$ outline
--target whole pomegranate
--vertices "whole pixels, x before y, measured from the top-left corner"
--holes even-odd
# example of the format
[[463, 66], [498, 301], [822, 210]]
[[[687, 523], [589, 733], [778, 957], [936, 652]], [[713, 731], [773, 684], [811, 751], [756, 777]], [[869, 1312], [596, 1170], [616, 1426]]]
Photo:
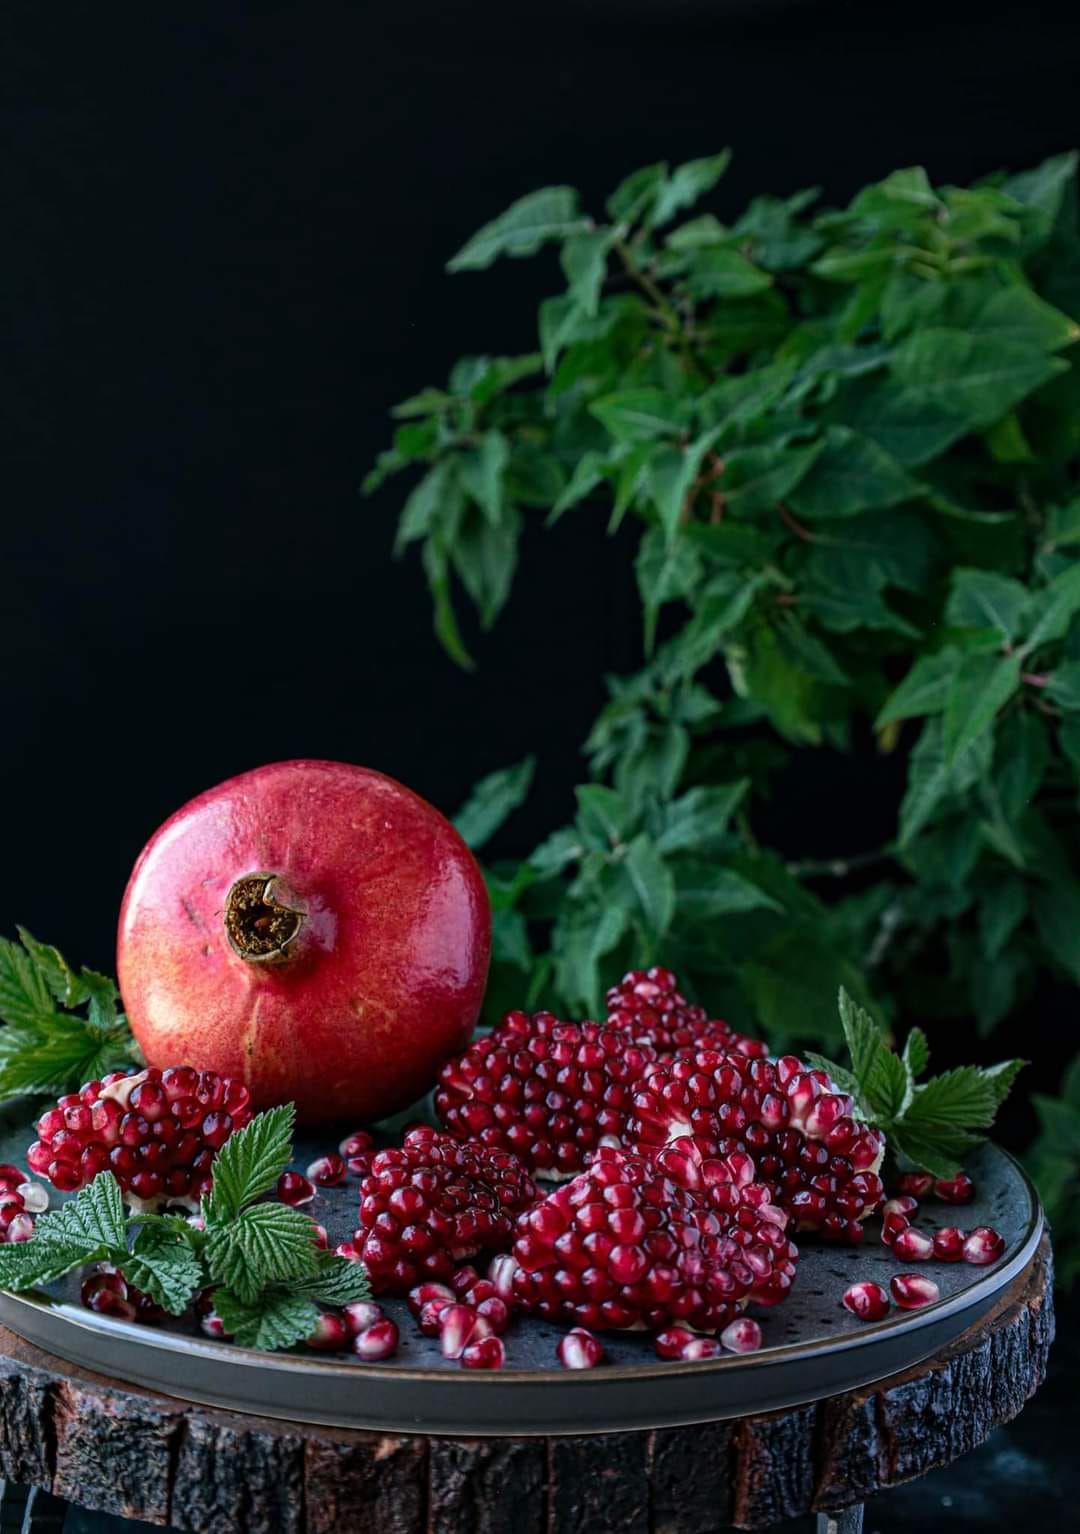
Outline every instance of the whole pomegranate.
[[376, 771], [328, 761], [297, 760], [260, 767], [209, 789], [176, 812], [153, 836], [136, 863], [123, 900], [118, 934], [118, 976], [132, 1030], [150, 1065], [167, 1066], [179, 1061], [245, 1082], [257, 1109], [292, 1099], [303, 1121], [372, 1120], [407, 1105], [430, 1087], [443, 1060], [466, 1046], [481, 1004], [490, 951], [491, 912], [482, 876], [468, 848], [448, 821], [415, 793]]

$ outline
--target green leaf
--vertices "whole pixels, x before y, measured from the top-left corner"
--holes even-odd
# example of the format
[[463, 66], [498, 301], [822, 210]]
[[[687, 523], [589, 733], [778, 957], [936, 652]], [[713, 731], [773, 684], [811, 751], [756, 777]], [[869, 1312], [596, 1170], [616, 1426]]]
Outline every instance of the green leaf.
[[516, 507], [506, 507], [497, 526], [470, 508], [460, 522], [451, 555], [454, 569], [479, 612], [482, 627], [491, 628], [508, 598], [516, 569], [522, 518]]
[[932, 654], [919, 657], [905, 678], [890, 696], [875, 721], [875, 729], [879, 731], [889, 724], [903, 719], [937, 713], [943, 711], [959, 659], [956, 651], [945, 650]]
[[997, 657], [990, 655], [975, 654], [964, 657], [956, 671], [949, 689], [944, 715], [943, 738], [944, 761], [947, 769], [988, 729], [997, 713], [1016, 692], [1020, 684], [1020, 658], [1017, 654]]
[[601, 1016], [602, 989], [599, 973], [599, 961], [615, 947], [626, 929], [627, 915], [623, 908], [610, 904], [599, 910], [566, 907], [561, 911], [553, 932], [552, 945], [555, 961], [555, 975], [558, 989], [569, 1005], [583, 1007], [587, 1016]]
[[302, 1277], [315, 1273], [318, 1267], [314, 1223], [299, 1210], [276, 1204], [264, 1203], [249, 1206], [233, 1219], [219, 1224], [207, 1219], [206, 1259], [213, 1280], [228, 1287], [243, 1301], [253, 1303], [261, 1289], [268, 1283]]
[[119, 1185], [112, 1173], [106, 1171], [99, 1174], [60, 1208], [48, 1211], [39, 1218], [32, 1239], [25, 1245], [32, 1249], [40, 1272], [35, 1282], [47, 1281], [46, 1275], [55, 1277], [75, 1266], [127, 1253], [126, 1227]]
[[370, 1298], [371, 1292], [368, 1274], [363, 1263], [340, 1257], [328, 1252], [323, 1251], [318, 1254], [319, 1270], [311, 1276], [294, 1280], [290, 1286], [291, 1292], [305, 1296], [326, 1305], [339, 1307]]
[[521, 257], [534, 254], [547, 241], [564, 239], [588, 229], [588, 221], [579, 213], [577, 193], [571, 187], [558, 186], [545, 188], [529, 194], [516, 201], [502, 214], [479, 230], [446, 265], [449, 272], [484, 269], [500, 256]]
[[498, 429], [483, 433], [478, 450], [461, 455], [460, 476], [462, 487], [480, 507], [491, 524], [499, 524], [503, 509], [503, 477], [510, 458], [510, 448], [506, 437]]
[[55, 1015], [52, 995], [45, 974], [28, 951], [8, 939], [0, 938], [0, 1019], [10, 1025], [35, 1027], [49, 1024]]
[[1080, 334], [1080, 327], [1070, 317], [1038, 297], [1029, 287], [1012, 285], [997, 292], [979, 312], [972, 327], [978, 332], [1048, 351], [1053, 351], [1073, 343]]
[[575, 828], [567, 827], [556, 830], [530, 854], [529, 864], [535, 871], [538, 878], [545, 879], [558, 875], [570, 864], [579, 860], [583, 853], [582, 838]]
[[268, 1351], [291, 1347], [312, 1334], [318, 1322], [319, 1310], [310, 1298], [282, 1289], [272, 1289], [253, 1297], [242, 1297], [225, 1289], [218, 1289], [214, 1296], [214, 1305], [226, 1331], [237, 1345]]
[[650, 456], [647, 472], [647, 482], [651, 498], [655, 504], [668, 542], [672, 543], [678, 536], [681, 523], [689, 519], [691, 492], [706, 455], [712, 447], [719, 433], [719, 428], [714, 428], [693, 442], [681, 448], [663, 447]]
[[665, 603], [688, 596], [702, 573], [702, 560], [700, 554], [686, 539], [678, 538], [670, 542], [661, 528], [650, 528], [642, 539], [635, 565], [639, 589], [645, 610], [645, 646], [647, 654], [652, 652], [658, 612]]
[[443, 390], [428, 387], [394, 407], [390, 412], [392, 417], [400, 419], [441, 413], [451, 407], [454, 401], [452, 396]]
[[687, 866], [676, 865], [677, 906], [680, 917], [696, 922], [713, 920], [722, 916], [756, 910], [783, 911], [783, 906], [757, 885], [735, 871], [696, 861]]
[[928, 1067], [930, 1056], [929, 1044], [924, 1031], [918, 1027], [913, 1027], [908, 1034], [903, 1051], [903, 1061], [913, 1081], [922, 1075]]
[[451, 497], [457, 494], [456, 468], [450, 459], [443, 459], [430, 470], [409, 495], [401, 512], [394, 549], [396, 554], [400, 554], [408, 544], [428, 536]]
[[990, 570], [964, 567], [953, 570], [951, 591], [947, 602], [945, 615], [948, 622], [960, 628], [996, 628], [1005, 639], [1013, 639], [1018, 633], [1029, 604], [1029, 592], [1021, 583]]
[[561, 254], [561, 263], [567, 279], [569, 294], [582, 313], [591, 318], [597, 315], [600, 295], [606, 275], [607, 257], [614, 239], [613, 231], [604, 227], [588, 230], [572, 236], [564, 242]]
[[801, 446], [779, 443], [737, 449], [725, 456], [725, 472], [720, 483], [730, 515], [747, 518], [774, 511], [777, 503], [787, 497], [808, 473], [825, 446], [824, 440]]
[[867, 1107], [871, 1121], [884, 1125], [890, 1125], [903, 1115], [910, 1104], [913, 1085], [906, 1062], [882, 1043], [868, 1066], [865, 1078], [861, 1078], [860, 1101]]
[[201, 1263], [188, 1242], [177, 1231], [155, 1226], [148, 1226], [138, 1231], [131, 1255], [121, 1264], [127, 1281], [173, 1315], [180, 1315], [203, 1285], [204, 1277]]
[[40, 1026], [34, 1029], [10, 1026], [0, 1029], [0, 1097], [40, 1093], [54, 1095], [90, 1080], [99, 1079], [110, 1071], [131, 1064], [135, 1056], [135, 1046], [124, 1020], [119, 1018], [111, 1027], [100, 1027], [77, 1014], [55, 1013], [40, 1021]]
[[899, 845], [906, 848], [950, 794], [962, 792], [973, 784], [988, 768], [993, 749], [990, 732], [985, 730], [974, 738], [969, 746], [958, 755], [950, 768], [946, 760], [941, 720], [932, 717], [924, 726], [910, 760], [907, 789], [901, 806], [900, 817]]
[[730, 819], [749, 791], [750, 781], [745, 778], [729, 784], [694, 788], [664, 807], [662, 828], [655, 840], [657, 849], [662, 855], [691, 850], [702, 852], [713, 850], [724, 836]]
[[739, 299], [765, 291], [773, 285], [773, 277], [753, 264], [732, 247], [701, 247], [692, 252], [687, 266], [687, 287], [695, 297], [705, 299]]
[[535, 771], [536, 757], [529, 756], [513, 766], [495, 771], [478, 782], [466, 802], [452, 820], [460, 835], [473, 850], [483, 847], [508, 818], [527, 798]]
[[735, 629], [749, 613], [758, 592], [767, 582], [765, 575], [747, 578], [733, 578], [730, 591], [702, 600], [693, 618], [660, 654], [665, 671], [672, 679], [691, 676], [713, 658], [725, 637]]
[[[89, 991], [84, 980], [75, 973], [56, 947], [38, 942], [25, 927], [18, 926], [17, 930], [23, 947], [55, 1000], [63, 1007], [69, 1008], [82, 1005], [88, 997]], [[108, 987], [115, 993], [114, 983], [105, 976], [95, 976], [96, 980]]]
[[893, 356], [893, 372], [898, 381], [924, 400], [964, 420], [968, 429], [987, 427], [1065, 367], [1034, 346], [994, 335], [970, 334], [964, 331], [932, 328], [915, 333], [902, 342]]
[[590, 411], [616, 439], [631, 441], [674, 435], [680, 430], [684, 415], [684, 408], [679, 400], [659, 389], [643, 388], [619, 391], [595, 401], [589, 406]]
[[295, 1121], [295, 1109], [291, 1103], [259, 1113], [244, 1127], [230, 1135], [215, 1157], [213, 1183], [208, 1202], [210, 1220], [225, 1221], [236, 1219], [244, 1207], [272, 1189], [291, 1159], [291, 1142]]
[[838, 400], [833, 412], [843, 415], [844, 423], [874, 440], [898, 462], [908, 468], [916, 468], [939, 456], [970, 429], [967, 420], [944, 400], [919, 388], [907, 386], [892, 378], [858, 379]]
[[1080, 983], [1080, 886], [1073, 879], [1034, 889], [1031, 902], [1037, 928], [1043, 944], [1074, 982]]
[[[731, 150], [725, 149], [718, 154], [685, 162], [656, 185], [651, 210], [646, 221], [651, 228], [666, 223], [678, 212], [694, 203], [722, 178], [731, 161]], [[651, 177], [654, 167], [644, 174]]]
[[555, 524], [565, 511], [585, 498], [600, 484], [605, 481], [610, 462], [608, 455], [589, 449], [578, 461], [569, 480], [553, 504], [547, 522], [548, 527]]
[[1080, 609], [1080, 562], [1076, 562], [1062, 572], [1044, 589], [1031, 595], [1031, 616], [1034, 620], [1020, 653], [1025, 656], [1041, 645], [1062, 638], [1065, 634], [1073, 617]]
[[983, 951], [990, 960], [997, 957], [1026, 915], [1027, 907], [1027, 889], [1024, 879], [1007, 872], [996, 879], [980, 884], [978, 915], [980, 941]]
[[950, 1126], [964, 1128], [986, 1128], [992, 1124], [998, 1101], [996, 1091], [986, 1079], [984, 1072], [973, 1066], [963, 1066], [943, 1073], [916, 1087], [913, 1100], [905, 1116], [908, 1126], [926, 1131], [935, 1126]]
[[852, 517], [867, 510], [885, 508], [919, 496], [923, 491], [894, 458], [870, 438], [846, 427], [832, 426], [827, 431], [824, 446], [801, 481], [788, 494], [792, 506], [801, 517], [811, 521], [821, 521]]
[[1080, 710], [1080, 662], [1072, 661], [1058, 667], [1050, 675], [1046, 683], [1045, 694], [1058, 707], [1070, 712]]
[[629, 224], [638, 220], [654, 201], [657, 193], [667, 177], [667, 163], [658, 163], [640, 169], [626, 178], [607, 201], [606, 210], [612, 219], [624, 224]]
[[885, 1048], [881, 1029], [867, 1011], [856, 1004], [846, 990], [841, 986], [838, 999], [839, 1016], [855, 1079], [860, 1083], [865, 1082], [880, 1051]]
[[1049, 758], [1049, 748], [1044, 723], [1033, 710], [1013, 710], [996, 726], [994, 780], [1003, 815], [1011, 822], [1017, 822], [1028, 808], [1042, 781]]
[[662, 937], [670, 925], [675, 909], [675, 887], [673, 875], [655, 846], [646, 835], [640, 834], [630, 843], [621, 866], [632, 889], [647, 933], [654, 938]]

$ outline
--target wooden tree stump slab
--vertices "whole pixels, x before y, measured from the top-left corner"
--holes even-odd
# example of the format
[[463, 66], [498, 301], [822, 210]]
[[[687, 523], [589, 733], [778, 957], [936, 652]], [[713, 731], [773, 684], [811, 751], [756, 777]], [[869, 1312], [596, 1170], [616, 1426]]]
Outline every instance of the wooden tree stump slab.
[[959, 1458], [1017, 1414], [1042, 1382], [1053, 1331], [1051, 1248], [1046, 1237], [1036, 1255], [983, 1318], [934, 1359], [874, 1385], [792, 1410], [699, 1426], [589, 1437], [465, 1440], [350, 1431], [283, 1422], [192, 1405], [65, 1364], [0, 1328], [0, 1477], [40, 1487], [81, 1506], [198, 1534], [555, 1534], [584, 1528], [596, 1534], [712, 1534], [728, 1525], [755, 1530], [809, 1511], [839, 1509]]

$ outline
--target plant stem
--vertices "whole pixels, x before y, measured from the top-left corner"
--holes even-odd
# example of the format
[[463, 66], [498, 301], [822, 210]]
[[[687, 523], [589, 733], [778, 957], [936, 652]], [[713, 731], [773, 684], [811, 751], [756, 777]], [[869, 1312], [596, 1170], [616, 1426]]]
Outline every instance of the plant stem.
[[828, 877], [843, 878], [854, 872], [889, 861], [895, 856], [891, 845], [855, 855], [817, 860], [811, 859], [788, 862], [785, 870], [794, 877], [801, 878]]
[[652, 276], [637, 263], [631, 246], [625, 240], [617, 240], [614, 247], [626, 274], [650, 300], [654, 312], [665, 325], [686, 363], [697, 370], [707, 382], [712, 383], [715, 376], [697, 352], [692, 338], [688, 333], [678, 311]]

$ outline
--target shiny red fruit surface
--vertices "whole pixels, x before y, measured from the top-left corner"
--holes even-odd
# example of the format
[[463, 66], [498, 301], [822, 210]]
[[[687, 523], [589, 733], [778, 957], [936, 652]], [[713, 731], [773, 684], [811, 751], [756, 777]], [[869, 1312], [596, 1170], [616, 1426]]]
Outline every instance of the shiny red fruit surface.
[[183, 1061], [245, 1082], [257, 1109], [292, 1099], [303, 1121], [369, 1121], [406, 1106], [431, 1086], [441, 1062], [467, 1044], [480, 1008], [490, 953], [491, 915], [483, 878], [469, 849], [446, 818], [412, 791], [376, 771], [334, 762], [299, 759], [260, 767], [209, 789], [176, 812], [153, 836], [136, 863], [121, 908], [117, 962], [121, 990], [133, 1031], [150, 1065]]

